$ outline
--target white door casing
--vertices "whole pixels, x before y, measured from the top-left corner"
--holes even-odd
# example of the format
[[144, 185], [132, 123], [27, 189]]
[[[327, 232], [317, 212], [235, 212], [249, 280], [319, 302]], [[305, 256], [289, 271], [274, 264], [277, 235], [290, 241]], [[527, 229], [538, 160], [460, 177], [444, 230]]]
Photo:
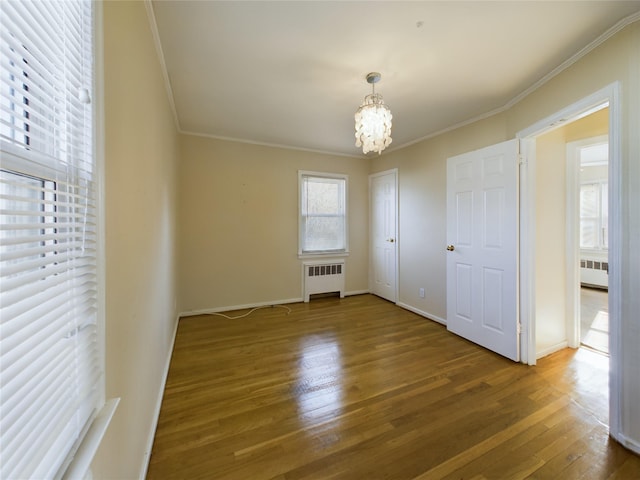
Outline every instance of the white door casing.
[[635, 451], [639, 449], [629, 443], [623, 432], [622, 414], [624, 371], [621, 366], [622, 335], [620, 326], [622, 315], [622, 254], [623, 232], [622, 186], [623, 181], [622, 166], [622, 121], [623, 113], [621, 93], [622, 85], [620, 81], [616, 81], [518, 132], [517, 137], [527, 154], [526, 168], [521, 171], [521, 209], [520, 216], [521, 234], [520, 271], [522, 288], [521, 295], [521, 313], [522, 329], [527, 341], [523, 341], [524, 359], [529, 365], [536, 365], [536, 352], [535, 348], [536, 328], [535, 289], [533, 285], [535, 278], [535, 191], [536, 137], [553, 129], [557, 126], [566, 123], [567, 119], [575, 121], [601, 108], [604, 103], [609, 106], [609, 274], [609, 362], [610, 366], [609, 395], [610, 408], [609, 421], [609, 433], [613, 438]]
[[371, 245], [370, 292], [395, 303], [397, 298], [397, 179], [397, 172], [395, 169], [370, 176]]
[[515, 361], [519, 361], [518, 304], [518, 143], [516, 139], [450, 158], [447, 163], [447, 328], [452, 332]]

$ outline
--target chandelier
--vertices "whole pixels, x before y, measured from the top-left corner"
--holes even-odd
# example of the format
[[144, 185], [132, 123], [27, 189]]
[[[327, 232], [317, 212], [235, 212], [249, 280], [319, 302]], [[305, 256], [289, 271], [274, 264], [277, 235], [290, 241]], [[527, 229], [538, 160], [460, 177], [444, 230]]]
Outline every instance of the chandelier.
[[391, 137], [392, 115], [389, 109], [384, 103], [382, 95], [375, 93], [375, 84], [381, 79], [381, 73], [373, 72], [367, 75], [365, 80], [372, 85], [372, 94], [365, 96], [363, 103], [358, 109], [355, 114], [355, 132], [356, 141], [355, 146], [362, 147], [364, 155], [372, 151], [380, 154], [392, 141]]

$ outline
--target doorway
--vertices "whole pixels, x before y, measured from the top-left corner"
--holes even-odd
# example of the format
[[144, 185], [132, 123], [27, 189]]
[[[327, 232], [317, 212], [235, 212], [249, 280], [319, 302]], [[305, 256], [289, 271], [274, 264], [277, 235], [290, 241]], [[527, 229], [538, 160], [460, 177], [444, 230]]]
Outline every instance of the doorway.
[[[561, 127], [608, 107], [607, 117], [609, 138], [608, 149], [609, 156], [608, 175], [608, 230], [609, 251], [607, 264], [609, 289], [608, 299], [609, 321], [609, 424], [610, 434], [617, 439], [620, 431], [620, 410], [619, 359], [620, 347], [619, 324], [621, 312], [621, 280], [620, 269], [622, 262], [620, 253], [622, 237], [621, 213], [622, 207], [620, 188], [622, 182], [621, 169], [621, 117], [620, 84], [616, 82], [519, 132], [518, 137], [521, 141], [522, 165], [520, 179], [521, 221], [520, 226], [521, 318], [524, 335], [522, 340], [523, 358], [530, 365], [536, 365], [536, 332], [541, 312], [537, 311], [536, 297], [538, 292], [536, 264], [539, 253], [536, 242], [537, 228], [537, 186], [546, 179], [537, 177], [536, 164], [537, 160], [536, 139], [541, 135], [551, 133]], [[567, 318], [571, 318], [577, 306], [569, 302], [562, 302], [567, 304]], [[565, 276], [577, 282], [576, 268]], [[572, 340], [579, 337], [579, 332], [574, 332]], [[564, 291], [573, 291], [569, 287]], [[573, 312], [568, 311], [573, 307]]]

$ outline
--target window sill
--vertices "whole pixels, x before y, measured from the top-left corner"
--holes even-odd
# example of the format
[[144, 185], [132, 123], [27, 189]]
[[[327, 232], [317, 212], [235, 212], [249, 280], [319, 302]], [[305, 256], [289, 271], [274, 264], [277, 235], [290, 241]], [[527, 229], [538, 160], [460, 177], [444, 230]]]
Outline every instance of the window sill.
[[604, 249], [598, 249], [580, 248], [580, 254], [583, 255], [600, 256], [604, 258], [608, 257], [608, 250]]
[[344, 252], [309, 253], [298, 254], [298, 258], [303, 260], [310, 259], [320, 259], [327, 258], [344, 257], [348, 257], [350, 254], [349, 250]]
[[115, 398], [107, 401], [93, 421], [91, 425], [63, 476], [63, 480], [85, 478], [89, 469], [90, 465], [118, 405], [120, 398]]

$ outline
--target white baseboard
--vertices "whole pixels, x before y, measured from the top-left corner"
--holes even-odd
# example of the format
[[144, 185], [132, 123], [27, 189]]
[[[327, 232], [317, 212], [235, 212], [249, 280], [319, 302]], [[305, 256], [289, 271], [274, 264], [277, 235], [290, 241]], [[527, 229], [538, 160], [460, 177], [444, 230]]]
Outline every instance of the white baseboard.
[[148, 435], [143, 459], [138, 478], [142, 479], [146, 478], [152, 449], [159, 418], [165, 388], [176, 338], [179, 321], [179, 316], [175, 319], [172, 341], [168, 350], [164, 368], [163, 376], [159, 390], [157, 399], [153, 414], [153, 421]]
[[[185, 317], [201, 315], [246, 309], [266, 306], [287, 304], [303, 302], [303, 297], [277, 300], [239, 305], [235, 305], [220, 307], [216, 307], [207, 309], [193, 310], [179, 313], [179, 317]], [[345, 292], [345, 296], [351, 296], [355, 295], [368, 294], [370, 290], [357, 290]]]
[[345, 296], [350, 296], [366, 294], [370, 293], [368, 289], [366, 290], [360, 290], [345, 292]]
[[639, 455], [640, 455], [640, 443], [634, 440], [627, 437], [623, 434], [619, 434], [613, 438], [626, 448]]
[[289, 299], [268, 301], [241, 305], [218, 307], [207, 309], [195, 310], [183, 312], [179, 314], [179, 317], [184, 317], [193, 316], [230, 311], [246, 309], [266, 306], [283, 304], [303, 302], [303, 297]]
[[407, 304], [398, 301], [397, 306], [405, 309], [431, 320], [446, 326], [447, 323], [446, 320], [440, 317], [421, 310]]
[[548, 347], [541, 350], [536, 349], [536, 359], [539, 359], [543, 357], [551, 354], [568, 347], [568, 343], [567, 341], [563, 341], [561, 342]]

